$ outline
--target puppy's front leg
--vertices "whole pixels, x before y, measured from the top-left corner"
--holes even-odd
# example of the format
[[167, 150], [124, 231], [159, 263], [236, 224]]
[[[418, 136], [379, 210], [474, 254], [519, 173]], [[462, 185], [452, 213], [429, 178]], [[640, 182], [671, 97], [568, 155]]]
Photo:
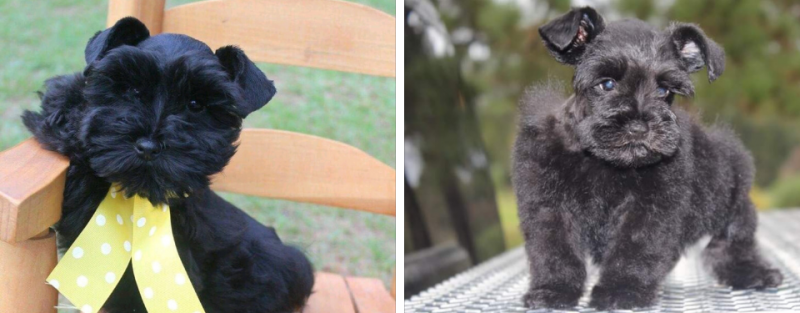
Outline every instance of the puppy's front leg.
[[522, 219], [521, 225], [525, 236], [525, 246], [529, 262], [531, 279], [530, 288], [523, 299], [525, 305], [531, 308], [567, 308], [576, 306], [583, 292], [583, 288], [586, 277], [586, 270], [585, 263], [579, 248], [579, 233], [568, 217], [568, 212], [550, 208], [533, 208], [529, 207], [520, 212]]
[[607, 251], [603, 255], [601, 266], [601, 276], [597, 284], [592, 290], [590, 306], [602, 310], [625, 309], [650, 306], [654, 304], [660, 284], [679, 259], [681, 250], [677, 225], [668, 214], [659, 214], [667, 210], [648, 205], [632, 208], [623, 215]]

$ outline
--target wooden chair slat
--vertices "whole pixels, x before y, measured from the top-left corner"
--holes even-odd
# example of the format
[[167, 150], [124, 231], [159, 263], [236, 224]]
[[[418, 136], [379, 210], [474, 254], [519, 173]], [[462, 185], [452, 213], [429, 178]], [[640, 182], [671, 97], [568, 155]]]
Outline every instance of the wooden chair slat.
[[312, 294], [302, 313], [356, 313], [347, 286], [343, 277], [339, 275], [328, 273], [320, 272], [315, 275], [315, 283]]
[[355, 304], [357, 312], [386, 313], [395, 312], [395, 301], [391, 295], [386, 289], [381, 280], [373, 278], [351, 277], [345, 278]]
[[165, 11], [162, 32], [186, 34], [204, 42], [214, 49], [228, 45], [236, 45], [242, 48], [253, 61], [302, 66], [391, 77], [395, 77], [395, 18], [379, 10], [358, 4], [335, 0], [211, 0], [178, 6]]
[[149, 0], [143, 1], [121, 0], [110, 0], [107, 18], [107, 27], [111, 27], [120, 19], [130, 16], [135, 17], [144, 23], [152, 35], [161, 33], [164, 9], [166, 0]]
[[390, 287], [390, 290], [392, 298], [396, 300], [396, 268], [397, 267], [393, 268], [393, 275]]
[[62, 201], [67, 169], [69, 162], [67, 158], [56, 153], [43, 149], [35, 139], [28, 139], [18, 145], [0, 153], [0, 240], [7, 242], [20, 242], [43, 232], [60, 219]]
[[314, 136], [285, 131], [261, 129], [244, 129], [241, 134], [239, 147], [237, 152], [223, 171], [212, 179], [212, 188], [219, 191], [226, 191], [235, 193], [354, 209], [395, 216], [395, 170], [360, 150], [342, 143]]

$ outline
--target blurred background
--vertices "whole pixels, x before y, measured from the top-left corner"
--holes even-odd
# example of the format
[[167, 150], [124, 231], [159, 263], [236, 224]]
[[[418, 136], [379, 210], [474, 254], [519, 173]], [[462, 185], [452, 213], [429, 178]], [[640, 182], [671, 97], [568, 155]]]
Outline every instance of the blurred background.
[[[19, 117], [25, 109], [38, 110], [40, 103], [35, 92], [42, 89], [44, 81], [50, 77], [82, 71], [85, 65], [83, 52], [87, 41], [96, 32], [105, 28], [108, 5], [106, 1], [56, 0], [52, 1], [0, 0], [0, 152], [30, 137]], [[274, 81], [279, 92], [269, 104], [246, 118], [244, 126], [287, 130], [324, 137], [353, 145], [394, 168], [395, 162], [395, 79], [315, 69], [267, 64], [257, 64]], [[227, 194], [222, 195], [266, 225], [274, 226], [284, 242], [298, 246], [308, 253], [317, 270], [357, 276], [379, 277], [389, 286], [395, 261], [395, 219], [391, 217], [336, 208]], [[348, 0], [376, 8], [391, 15], [395, 14], [395, 0]], [[194, 1], [188, 0], [167, 0], [167, 8]]]
[[609, 21], [630, 17], [640, 18], [663, 29], [671, 20], [696, 23], [714, 40], [724, 47], [727, 56], [725, 73], [714, 84], [709, 84], [704, 70], [693, 76], [696, 88], [695, 98], [677, 100], [681, 106], [702, 116], [706, 123], [720, 122], [731, 125], [753, 154], [757, 169], [756, 182], [750, 194], [760, 211], [800, 206], [800, 1], [779, 0], [499, 0], [405, 0], [405, 246], [406, 298], [473, 265], [522, 243], [510, 175], [510, 155], [518, 122], [517, 101], [526, 86], [553, 77], [571, 85], [572, 68], [558, 63], [547, 52], [537, 32], [539, 26], [577, 6], [592, 5]]

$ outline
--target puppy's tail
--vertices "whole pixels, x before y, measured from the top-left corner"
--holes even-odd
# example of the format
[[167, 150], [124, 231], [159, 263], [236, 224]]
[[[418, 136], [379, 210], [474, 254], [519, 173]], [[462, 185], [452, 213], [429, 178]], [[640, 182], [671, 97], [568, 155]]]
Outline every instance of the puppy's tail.
[[545, 81], [529, 86], [524, 92], [519, 102], [520, 120], [520, 127], [539, 125], [542, 120], [548, 116], [556, 113], [558, 109], [562, 107], [566, 100], [564, 83], [557, 79], [550, 77]]
[[314, 270], [311, 263], [303, 252], [296, 248], [291, 246], [284, 246], [285, 251], [284, 252], [288, 260], [290, 265], [288, 269], [292, 278], [289, 282], [289, 302], [292, 303], [294, 308], [302, 308], [305, 304], [311, 294], [314, 283]]
[[79, 108], [84, 101], [82, 91], [84, 80], [82, 74], [78, 73], [73, 75], [67, 75], [50, 78], [45, 83], [45, 92], [38, 92], [41, 99], [41, 112], [25, 111], [22, 116], [23, 123], [30, 132], [48, 149], [67, 155], [71, 154], [71, 149], [76, 146], [74, 134], [77, 128], [74, 124], [79, 118], [78, 114]]

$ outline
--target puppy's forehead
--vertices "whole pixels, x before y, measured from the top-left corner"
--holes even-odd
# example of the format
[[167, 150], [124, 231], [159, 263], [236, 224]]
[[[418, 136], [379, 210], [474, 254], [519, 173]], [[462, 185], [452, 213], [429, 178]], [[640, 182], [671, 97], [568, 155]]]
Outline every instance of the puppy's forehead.
[[138, 48], [154, 52], [164, 57], [169, 60], [176, 59], [187, 55], [191, 55], [205, 57], [214, 57], [213, 51], [204, 43], [188, 36], [179, 34], [161, 34], [148, 38], [137, 45]]
[[644, 43], [650, 43], [660, 34], [659, 30], [649, 24], [639, 20], [631, 19], [625, 19], [608, 23], [604, 31], [599, 35], [598, 39], [603, 39], [618, 42], [622, 42], [635, 43], [639, 42]]
[[646, 64], [651, 64], [657, 61], [661, 62], [668, 61], [672, 55], [664, 52], [669, 43], [669, 39], [663, 32], [648, 24], [639, 20], [622, 20], [609, 23], [606, 28], [596, 39], [594, 43], [588, 47], [589, 56], [606, 57], [623, 57], [632, 62], [642, 62]]
[[179, 34], [172, 34], [168, 33], [154, 36], [147, 39], [138, 44], [130, 53], [137, 53], [149, 56], [146, 60], [153, 67], [158, 68], [158, 72], [162, 74], [177, 75], [185, 75], [188, 73], [193, 73], [205, 77], [222, 75], [213, 71], [221, 72], [225, 71], [218, 59], [211, 49], [204, 43], [188, 36]]

